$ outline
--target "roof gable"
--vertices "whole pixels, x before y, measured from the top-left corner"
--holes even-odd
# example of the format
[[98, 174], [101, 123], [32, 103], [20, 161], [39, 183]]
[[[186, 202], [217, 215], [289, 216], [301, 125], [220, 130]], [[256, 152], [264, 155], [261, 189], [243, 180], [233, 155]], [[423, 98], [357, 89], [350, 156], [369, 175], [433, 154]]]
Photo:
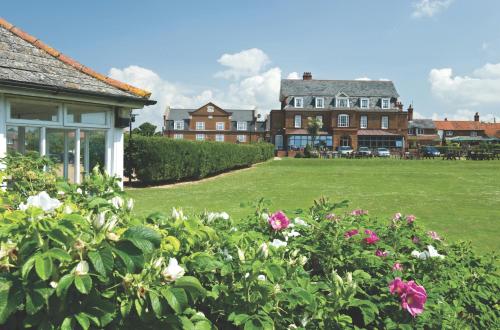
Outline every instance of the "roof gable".
[[86, 92], [148, 99], [152, 93], [105, 76], [83, 65], [66, 55], [47, 45], [35, 37], [21, 30], [0, 17], [0, 79], [7, 81], [36, 84], [46, 86], [79, 90]]
[[[210, 102], [193, 111], [189, 112], [190, 115], [200, 115], [204, 116], [208, 115], [217, 116], [231, 116], [231, 112], [228, 112], [211, 102]], [[209, 107], [213, 107], [213, 112], [208, 111]]]

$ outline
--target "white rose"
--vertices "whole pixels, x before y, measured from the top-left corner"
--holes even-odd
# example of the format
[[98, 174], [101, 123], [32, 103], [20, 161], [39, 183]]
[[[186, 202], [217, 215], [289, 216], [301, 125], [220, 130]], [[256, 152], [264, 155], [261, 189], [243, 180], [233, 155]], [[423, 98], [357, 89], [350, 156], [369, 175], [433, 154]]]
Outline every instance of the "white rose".
[[110, 202], [112, 202], [111, 203], [115, 209], [121, 209], [123, 207], [124, 203], [123, 199], [119, 196], [116, 196], [112, 198]]
[[171, 258], [170, 257], [168, 266], [161, 273], [164, 278], [167, 282], [172, 282], [180, 278], [185, 274], [185, 270], [180, 266], [179, 266], [178, 262], [175, 258]]
[[278, 248], [287, 246], [287, 242], [282, 241], [278, 239], [275, 239], [269, 244], [275, 248]]
[[51, 281], [50, 284], [51, 287], [55, 289], [57, 287], [58, 283], [59, 282]]
[[26, 204], [22, 203], [19, 205], [19, 209], [23, 211], [27, 210], [28, 207], [37, 207], [41, 209], [46, 212], [51, 212], [58, 208], [62, 203], [58, 200], [49, 196], [47, 192], [43, 191], [36, 195], [28, 197]]
[[172, 217], [176, 220], [184, 220], [185, 218], [183, 214], [183, 213], [182, 209], [177, 210], [176, 208], [172, 208]]
[[294, 223], [297, 225], [303, 226], [307, 227], [309, 225], [302, 219], [297, 217], [297, 218], [294, 219]]
[[106, 221], [106, 212], [101, 212], [95, 216], [93, 221], [92, 223], [95, 229], [99, 230], [100, 229], [103, 227]]
[[262, 274], [261, 274], [259, 275], [258, 275], [257, 279], [260, 281], [266, 281], [266, 276]]
[[132, 210], [134, 206], [134, 200], [130, 198], [130, 199], [127, 200], [127, 209], [128, 211], [132, 211]]
[[259, 252], [262, 256], [263, 258], [267, 258], [269, 254], [269, 251], [267, 243], [265, 243], [265, 242], [261, 244], [259, 248]]
[[83, 194], [83, 192], [81, 188], [77, 188], [76, 193], [81, 194]]
[[75, 275], [84, 275], [88, 274], [89, 269], [89, 265], [87, 261], [83, 260], [77, 264], [77, 265], [74, 270]]
[[219, 214], [221, 216], [219, 217], [225, 220], [228, 220], [230, 218], [229, 214], [225, 212], [222, 212]]

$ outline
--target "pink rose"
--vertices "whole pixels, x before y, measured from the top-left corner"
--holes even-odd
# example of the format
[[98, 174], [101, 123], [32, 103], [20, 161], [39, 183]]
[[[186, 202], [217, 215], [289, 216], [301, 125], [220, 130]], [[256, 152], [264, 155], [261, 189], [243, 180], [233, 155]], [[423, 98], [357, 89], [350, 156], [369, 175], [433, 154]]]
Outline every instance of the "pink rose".
[[286, 215], [281, 211], [277, 211], [269, 216], [268, 221], [268, 222], [273, 229], [273, 230], [277, 231], [285, 229], [289, 226], [290, 222]]
[[380, 240], [378, 236], [372, 231], [367, 229], [366, 231], [365, 229], [365, 234], [369, 235], [369, 236], [363, 239], [366, 244], [374, 244], [378, 241]]
[[410, 224], [414, 222], [416, 218], [416, 216], [414, 215], [410, 215], [406, 216], [407, 223]]
[[352, 229], [352, 230], [347, 231], [344, 235], [345, 238], [349, 238], [353, 236], [358, 234], [360, 232], [356, 229]]
[[396, 278], [389, 284], [390, 294], [398, 294], [400, 298], [402, 308], [405, 309], [414, 317], [424, 311], [424, 305], [427, 299], [427, 295], [424, 287], [418, 285], [413, 281], [404, 282], [400, 278]]
[[428, 231], [427, 233], [432, 239], [437, 240], [441, 240], [441, 237], [436, 233], [438, 232], [432, 231]]
[[399, 263], [395, 263], [392, 268], [393, 271], [402, 271], [403, 269], [402, 265]]
[[351, 212], [351, 215], [355, 216], [359, 216], [368, 214], [368, 211], [360, 209], [356, 209]]
[[394, 220], [396, 221], [401, 219], [402, 215], [402, 214], [398, 212], [399, 213], [395, 213], [393, 217], [393, 221]]
[[388, 253], [379, 249], [377, 249], [375, 253], [376, 256], [381, 257], [387, 257]]

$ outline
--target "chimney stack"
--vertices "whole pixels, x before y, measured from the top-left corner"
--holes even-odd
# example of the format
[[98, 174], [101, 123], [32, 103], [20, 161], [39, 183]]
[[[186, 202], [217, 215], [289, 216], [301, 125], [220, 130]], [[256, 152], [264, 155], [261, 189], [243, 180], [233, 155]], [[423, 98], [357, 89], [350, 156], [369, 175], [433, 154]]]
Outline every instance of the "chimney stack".
[[479, 117], [480, 119], [479, 114], [477, 111], [474, 116], [474, 120], [475, 122], [479, 122]]
[[312, 80], [312, 76], [311, 72], [304, 72], [303, 75], [303, 80]]
[[446, 118], [444, 118], [444, 121], [448, 121], [448, 119]]
[[410, 104], [407, 110], [408, 121], [412, 121], [413, 119], [413, 108], [411, 104]]

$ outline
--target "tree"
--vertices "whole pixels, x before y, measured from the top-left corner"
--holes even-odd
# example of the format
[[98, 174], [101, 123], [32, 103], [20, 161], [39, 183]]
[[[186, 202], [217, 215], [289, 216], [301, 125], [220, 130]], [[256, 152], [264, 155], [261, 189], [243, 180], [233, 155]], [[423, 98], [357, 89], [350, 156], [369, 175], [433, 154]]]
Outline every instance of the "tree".
[[159, 134], [156, 133], [157, 126], [152, 124], [148, 122], [146, 122], [142, 124], [137, 128], [133, 129], [132, 133], [144, 136], [154, 136]]
[[309, 118], [308, 121], [307, 126], [307, 130], [308, 132], [311, 136], [312, 141], [312, 145], [314, 148], [316, 138], [319, 134], [320, 129], [322, 128], [323, 124], [321, 120], [316, 118]]

